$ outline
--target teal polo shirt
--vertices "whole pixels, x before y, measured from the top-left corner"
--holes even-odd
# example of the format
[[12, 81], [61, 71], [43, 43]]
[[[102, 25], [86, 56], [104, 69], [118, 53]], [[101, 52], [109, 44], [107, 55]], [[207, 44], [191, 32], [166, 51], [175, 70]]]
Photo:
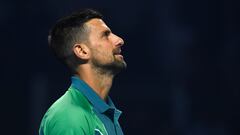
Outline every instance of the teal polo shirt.
[[106, 101], [106, 102], [99, 97], [91, 87], [74, 75], [72, 78], [72, 83], [68, 91], [51, 106], [46, 113], [43, 118], [40, 126], [39, 133], [41, 135], [123, 135], [123, 133], [118, 120], [121, 114], [121, 112], [115, 106], [109, 96]]

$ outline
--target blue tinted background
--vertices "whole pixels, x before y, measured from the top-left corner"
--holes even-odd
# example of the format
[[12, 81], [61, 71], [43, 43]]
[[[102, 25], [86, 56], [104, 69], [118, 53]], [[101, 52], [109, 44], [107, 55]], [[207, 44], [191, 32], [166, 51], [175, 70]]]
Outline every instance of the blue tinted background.
[[110, 94], [123, 114], [120, 121], [126, 135], [140, 134], [145, 135], [239, 135], [240, 106], [240, 35], [239, 2], [232, 0], [203, 0], [199, 1], [183, 0], [147, 0], [129, 1], [125, 0], [119, 1], [103, 1], [43, 0], [39, 1], [27, 0], [19, 1], [15, 0], [0, 0], [1, 54], [1, 100], [1, 133], [7, 134], [36, 135], [42, 117], [49, 106], [65, 92], [70, 82], [70, 75], [62, 64], [56, 60], [48, 48], [47, 41], [48, 31], [58, 18], [78, 9], [88, 7], [95, 8], [104, 14], [106, 22], [113, 32], [124, 38], [125, 42], [123, 53], [128, 64], [128, 69], [116, 77]]

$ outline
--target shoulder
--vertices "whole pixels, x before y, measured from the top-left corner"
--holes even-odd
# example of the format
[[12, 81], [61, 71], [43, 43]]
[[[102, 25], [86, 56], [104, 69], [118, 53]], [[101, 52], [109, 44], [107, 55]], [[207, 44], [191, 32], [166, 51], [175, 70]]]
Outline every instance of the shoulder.
[[71, 135], [70, 132], [75, 134], [76, 133], [81, 133], [88, 134], [88, 132], [90, 128], [87, 119], [90, 119], [86, 116], [88, 116], [85, 112], [81, 111], [77, 112], [78, 113], [74, 112], [77, 110], [71, 110], [67, 111], [61, 111], [51, 114], [46, 114], [43, 120], [42, 125], [43, 130], [44, 128], [45, 133], [47, 133], [50, 135], [58, 135], [65, 134], [67, 133]]
[[87, 110], [81, 106], [74, 104], [68, 92], [66, 92], [63, 96], [54, 103], [48, 110], [44, 116], [41, 125], [40, 130], [43, 130], [44, 134], [45, 135], [60, 135], [67, 134], [71, 135], [77, 133], [89, 134], [90, 128], [92, 128], [88, 125], [92, 125], [88, 122], [92, 122], [91, 111]]

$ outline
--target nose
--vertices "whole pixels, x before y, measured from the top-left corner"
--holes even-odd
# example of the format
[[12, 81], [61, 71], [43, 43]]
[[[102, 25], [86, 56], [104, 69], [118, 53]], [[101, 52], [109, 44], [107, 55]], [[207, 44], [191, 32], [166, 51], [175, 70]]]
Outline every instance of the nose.
[[124, 45], [124, 40], [120, 37], [116, 35], [115, 34], [116, 38], [116, 44], [114, 44], [118, 47], [120, 47]]

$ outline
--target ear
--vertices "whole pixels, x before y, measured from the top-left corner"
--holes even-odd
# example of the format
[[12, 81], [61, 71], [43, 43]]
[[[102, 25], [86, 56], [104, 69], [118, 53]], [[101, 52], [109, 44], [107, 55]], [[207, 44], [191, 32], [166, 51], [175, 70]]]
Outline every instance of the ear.
[[87, 46], [87, 45], [82, 43], [80, 44], [75, 44], [73, 48], [73, 51], [75, 55], [79, 58], [84, 60], [88, 60], [90, 57], [90, 50]]

